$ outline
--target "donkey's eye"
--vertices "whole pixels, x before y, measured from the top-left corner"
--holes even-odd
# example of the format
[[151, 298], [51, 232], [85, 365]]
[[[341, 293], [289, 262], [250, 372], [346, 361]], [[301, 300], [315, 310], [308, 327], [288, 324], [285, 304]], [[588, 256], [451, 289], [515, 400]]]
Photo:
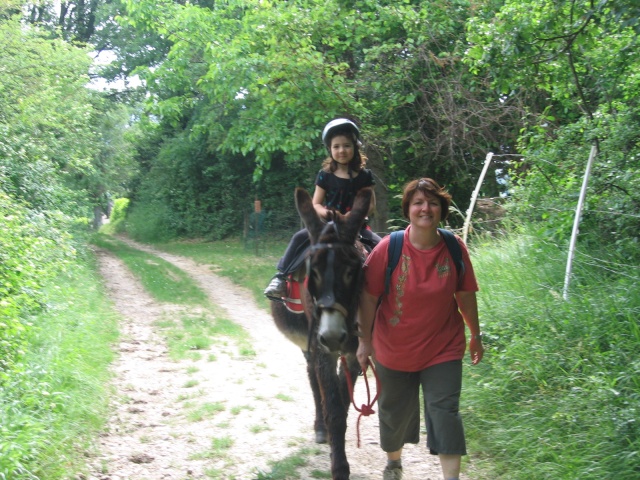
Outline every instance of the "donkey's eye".
[[350, 268], [346, 269], [345, 269], [342, 275], [344, 283], [346, 284], [350, 284], [354, 276], [354, 270]]

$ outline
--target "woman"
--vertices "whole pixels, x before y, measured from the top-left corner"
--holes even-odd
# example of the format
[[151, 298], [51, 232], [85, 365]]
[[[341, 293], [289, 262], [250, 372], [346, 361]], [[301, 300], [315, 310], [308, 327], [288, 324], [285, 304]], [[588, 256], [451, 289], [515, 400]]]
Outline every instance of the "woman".
[[462, 455], [467, 454], [462, 422], [458, 412], [462, 373], [462, 360], [466, 347], [464, 323], [468, 326], [471, 335], [469, 349], [473, 366], [482, 360], [483, 352], [476, 298], [477, 284], [467, 249], [460, 239], [465, 267], [463, 277], [459, 283], [453, 260], [438, 230], [438, 225], [447, 218], [452, 197], [432, 179], [422, 178], [405, 185], [402, 201], [403, 214], [411, 222], [405, 232], [400, 262], [393, 272], [390, 293], [384, 296], [384, 281], [388, 258], [389, 237], [384, 237], [366, 260], [364, 288], [360, 300], [359, 325], [361, 335], [357, 355], [361, 368], [366, 371], [369, 357], [373, 355], [381, 386], [379, 409], [381, 447], [389, 458], [383, 474], [383, 480], [398, 480], [402, 478], [401, 454], [404, 443], [419, 443], [420, 422], [419, 389], [423, 390], [428, 449], [439, 456], [445, 480], [458, 480]]
[[[322, 131], [322, 139], [329, 154], [316, 178], [316, 185], [312, 201], [315, 209], [322, 218], [326, 218], [330, 209], [344, 214], [351, 210], [357, 192], [362, 188], [374, 186], [373, 172], [365, 168], [366, 158], [360, 151], [360, 132], [356, 124], [346, 118], [339, 118], [329, 122]], [[277, 266], [278, 270], [263, 293], [271, 300], [280, 300], [286, 295], [286, 277], [297, 270], [301, 264], [309, 244], [308, 232], [304, 229], [295, 233]], [[361, 231], [362, 241], [372, 247], [381, 239], [367, 227]], [[371, 210], [374, 206], [374, 200], [372, 199]]]

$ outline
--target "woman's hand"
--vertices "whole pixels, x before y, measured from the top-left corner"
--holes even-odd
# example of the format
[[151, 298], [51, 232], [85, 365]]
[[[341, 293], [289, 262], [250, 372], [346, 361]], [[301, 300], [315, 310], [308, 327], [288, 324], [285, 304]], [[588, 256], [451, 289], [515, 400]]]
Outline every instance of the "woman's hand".
[[361, 367], [363, 373], [366, 372], [369, 363], [369, 359], [373, 354], [373, 349], [370, 341], [364, 340], [360, 337], [358, 348], [356, 354], [357, 359]]
[[472, 365], [476, 365], [482, 360], [484, 352], [484, 348], [482, 343], [482, 339], [481, 335], [472, 335], [469, 344], [469, 351], [471, 359]]

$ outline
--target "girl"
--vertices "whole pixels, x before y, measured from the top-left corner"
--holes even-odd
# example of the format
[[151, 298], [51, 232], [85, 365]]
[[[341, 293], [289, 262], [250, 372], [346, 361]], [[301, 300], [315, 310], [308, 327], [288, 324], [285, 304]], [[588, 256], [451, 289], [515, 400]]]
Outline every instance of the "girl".
[[[362, 188], [373, 186], [375, 182], [371, 171], [365, 168], [366, 158], [360, 151], [361, 143], [359, 130], [355, 123], [345, 118], [339, 118], [329, 122], [322, 131], [322, 139], [330, 156], [325, 159], [316, 179], [313, 200], [314, 207], [319, 215], [326, 220], [328, 211], [335, 210], [344, 215], [350, 210], [357, 192]], [[298, 269], [304, 259], [304, 255], [310, 243], [307, 230], [303, 229], [293, 236], [283, 256], [277, 266], [278, 270], [263, 293], [270, 299], [279, 301], [286, 295], [286, 277]], [[365, 226], [361, 232], [362, 242], [373, 248], [381, 238]], [[372, 197], [370, 212], [374, 208], [376, 200]]]

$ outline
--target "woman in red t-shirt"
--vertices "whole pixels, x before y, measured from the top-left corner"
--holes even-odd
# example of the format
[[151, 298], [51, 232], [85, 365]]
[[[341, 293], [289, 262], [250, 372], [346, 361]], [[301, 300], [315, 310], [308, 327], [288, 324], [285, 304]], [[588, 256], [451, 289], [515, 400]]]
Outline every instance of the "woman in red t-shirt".
[[365, 262], [365, 284], [360, 300], [359, 325], [361, 334], [357, 356], [364, 371], [369, 358], [373, 356], [381, 384], [379, 408], [381, 446], [388, 456], [383, 480], [398, 480], [402, 478], [401, 454], [404, 443], [419, 443], [420, 416], [419, 389], [423, 389], [425, 419], [427, 431], [427, 446], [431, 453], [439, 455], [445, 480], [458, 479], [462, 455], [467, 454], [462, 422], [458, 411], [462, 377], [462, 360], [466, 347], [465, 322], [471, 333], [469, 345], [472, 364], [480, 363], [484, 351], [481, 339], [476, 296], [477, 284], [466, 246], [457, 238], [462, 250], [465, 268], [463, 278], [458, 281], [456, 270], [449, 250], [438, 232], [438, 225], [447, 218], [452, 196], [432, 179], [422, 178], [405, 185], [402, 202], [403, 214], [411, 222], [405, 232], [400, 260], [392, 275], [390, 293], [384, 296], [384, 281], [388, 258], [389, 237], [384, 237]]

